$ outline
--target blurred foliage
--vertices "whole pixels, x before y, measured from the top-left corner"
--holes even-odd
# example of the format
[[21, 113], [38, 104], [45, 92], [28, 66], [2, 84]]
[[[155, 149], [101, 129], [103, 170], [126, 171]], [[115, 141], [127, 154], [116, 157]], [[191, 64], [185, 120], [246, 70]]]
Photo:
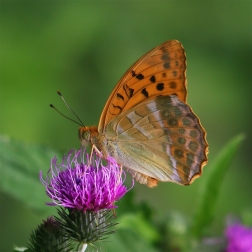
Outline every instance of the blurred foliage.
[[[236, 214], [251, 206], [251, 125], [250, 105], [251, 99], [252, 60], [251, 37], [251, 1], [119, 1], [38, 1], [26, 0], [20, 1], [0, 0], [0, 133], [22, 141], [36, 145], [50, 146], [62, 153], [80, 146], [77, 136], [77, 125], [61, 117], [48, 107], [51, 102], [67, 116], [72, 116], [57, 95], [55, 90], [60, 90], [74, 110], [86, 125], [97, 124], [105, 102], [116, 82], [133, 62], [150, 49], [169, 39], [178, 39], [183, 45], [187, 53], [188, 102], [199, 117], [208, 134], [207, 138], [210, 150], [209, 159], [210, 164], [225, 143], [239, 133], [245, 133], [246, 138], [225, 179], [221, 184], [221, 191], [216, 206], [215, 222], [212, 227], [216, 234], [221, 234], [227, 213]], [[151, 208], [154, 222], [163, 218], [167, 212], [174, 211], [189, 216], [196, 212], [196, 207], [199, 200], [197, 196], [201, 191], [213, 166], [207, 165], [204, 169], [204, 175], [189, 187], [182, 187], [169, 183], [163, 183], [153, 190], [138, 184], [134, 187], [135, 195], [132, 206], [145, 200]], [[8, 194], [2, 190], [1, 198], [1, 223], [0, 234], [3, 241], [0, 245], [0, 251], [8, 251], [14, 242], [21, 244], [28, 239], [30, 232], [46, 215], [35, 212], [18, 200], [13, 189]], [[29, 198], [33, 193], [33, 207], [42, 204], [40, 197], [36, 197], [37, 187], [30, 185], [31, 189], [24, 197]], [[27, 168], [30, 172], [28, 185], [42, 167]], [[23, 152], [13, 158], [13, 164], [25, 164], [25, 160], [20, 157]], [[13, 174], [16, 184], [23, 168]], [[50, 160], [42, 164], [44, 172], [50, 167]], [[32, 150], [27, 160], [33, 160], [34, 153]], [[0, 146], [1, 151], [6, 147]]]
[[219, 192], [221, 191], [221, 187], [228, 169], [229, 169], [235, 155], [237, 151], [244, 139], [244, 135], [239, 135], [231, 140], [222, 150], [218, 155], [212, 164], [208, 165], [211, 167], [211, 171], [208, 175], [206, 182], [203, 184], [200, 197], [199, 206], [191, 228], [191, 234], [197, 238], [203, 237], [205, 233], [205, 230], [210, 227], [208, 226], [212, 223], [215, 213], [216, 204], [218, 199]]
[[37, 202], [44, 202], [48, 199], [45, 196], [45, 189], [39, 179], [38, 173], [44, 171], [43, 175], [46, 174], [50, 167], [47, 160], [51, 160], [53, 156], [60, 156], [59, 152], [47, 146], [37, 145], [31, 145], [5, 137], [0, 135], [1, 152], [0, 153], [1, 191], [6, 193], [15, 198], [31, 209], [38, 212], [45, 212], [45, 208], [44, 205], [38, 205]]

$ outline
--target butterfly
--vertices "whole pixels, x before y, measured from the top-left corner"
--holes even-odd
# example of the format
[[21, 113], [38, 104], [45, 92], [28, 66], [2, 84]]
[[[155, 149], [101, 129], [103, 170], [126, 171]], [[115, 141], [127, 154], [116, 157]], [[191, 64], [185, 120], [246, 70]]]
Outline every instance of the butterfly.
[[94, 126], [89, 127], [85, 126], [79, 128], [79, 137], [83, 145], [90, 143], [92, 147], [106, 159], [111, 157], [120, 165], [126, 168], [135, 180], [150, 187], [156, 186], [159, 181], [168, 181], [184, 185], [189, 185], [202, 174], [202, 168], [207, 162], [208, 145], [206, 139], [206, 133], [197, 117], [193, 112], [190, 106], [186, 103], [187, 91], [186, 68], [186, 58], [184, 48], [178, 40], [170, 40], [152, 49], [135, 62], [122, 77], [113, 90], [107, 101], [100, 117], [98, 127]]

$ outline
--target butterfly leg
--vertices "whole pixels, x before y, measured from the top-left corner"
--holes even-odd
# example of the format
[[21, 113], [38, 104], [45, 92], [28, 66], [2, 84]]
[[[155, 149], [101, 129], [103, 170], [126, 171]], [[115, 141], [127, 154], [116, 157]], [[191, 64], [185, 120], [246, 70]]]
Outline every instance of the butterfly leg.
[[96, 154], [100, 157], [104, 157], [103, 156], [102, 152], [98, 150], [98, 148], [94, 145], [92, 145], [91, 149], [90, 158], [89, 156], [88, 166], [90, 166], [92, 161], [92, 157], [95, 150]]
[[103, 155], [102, 152], [99, 150], [98, 149], [94, 144], [92, 147], [92, 149], [91, 153], [92, 153], [94, 149], [96, 153], [99, 157], [101, 157], [102, 159]]
[[119, 173], [117, 181], [116, 186], [119, 185], [121, 176], [122, 176], [122, 168], [123, 166], [121, 164], [120, 169], [120, 173]]

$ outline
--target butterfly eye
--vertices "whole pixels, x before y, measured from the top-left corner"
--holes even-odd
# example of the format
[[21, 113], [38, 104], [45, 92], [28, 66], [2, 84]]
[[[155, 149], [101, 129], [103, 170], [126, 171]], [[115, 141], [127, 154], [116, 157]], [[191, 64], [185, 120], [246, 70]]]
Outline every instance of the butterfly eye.
[[90, 130], [85, 127], [80, 127], [78, 132], [79, 138], [83, 146], [87, 146], [90, 142]]

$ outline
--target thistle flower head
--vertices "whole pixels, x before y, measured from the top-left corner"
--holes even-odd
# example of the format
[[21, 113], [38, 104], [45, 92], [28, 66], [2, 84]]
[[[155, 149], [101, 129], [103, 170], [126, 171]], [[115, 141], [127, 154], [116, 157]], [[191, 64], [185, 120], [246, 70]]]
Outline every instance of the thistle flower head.
[[252, 228], [247, 227], [242, 225], [239, 223], [233, 223], [227, 227], [225, 234], [228, 242], [226, 252], [252, 252]]
[[51, 160], [51, 168], [49, 169], [47, 178], [44, 180], [42, 176], [42, 172], [40, 172], [40, 179], [46, 188], [46, 192], [53, 202], [47, 204], [52, 206], [57, 205], [67, 208], [77, 209], [84, 212], [88, 211], [92, 211], [96, 212], [102, 209], [108, 209], [117, 208], [113, 203], [123, 197], [127, 190], [126, 186], [123, 185], [126, 175], [115, 162], [110, 158], [106, 166], [103, 165], [100, 158], [93, 157], [89, 165], [90, 157], [86, 154], [84, 149], [77, 151], [71, 149], [66, 157], [65, 155], [61, 164], [57, 164], [57, 160], [56, 157]]
[[61, 164], [57, 164], [56, 157], [51, 160], [51, 166], [46, 177], [45, 181], [42, 176], [42, 172], [40, 172], [40, 179], [46, 189], [47, 195], [53, 200], [48, 205], [61, 207], [58, 211], [59, 217], [54, 217], [64, 233], [66, 238], [78, 245], [78, 250], [80, 248], [85, 249], [87, 244], [93, 243], [99, 240], [107, 238], [106, 236], [116, 231], [110, 229], [118, 223], [112, 223], [115, 217], [110, 209], [116, 208], [115, 202], [124, 196], [128, 189], [123, 185], [126, 175], [112, 159], [107, 160], [107, 166], [103, 165], [100, 158], [93, 156], [91, 160], [89, 156], [84, 149], [77, 151], [72, 149], [63, 159]]

